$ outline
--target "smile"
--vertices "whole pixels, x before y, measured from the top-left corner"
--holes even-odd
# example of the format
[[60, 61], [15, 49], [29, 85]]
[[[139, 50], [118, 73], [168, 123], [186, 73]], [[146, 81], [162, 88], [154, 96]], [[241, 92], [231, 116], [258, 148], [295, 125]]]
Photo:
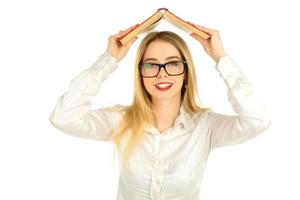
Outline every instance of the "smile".
[[154, 86], [158, 89], [158, 90], [163, 91], [169, 90], [172, 86], [174, 84], [170, 83], [159, 83]]

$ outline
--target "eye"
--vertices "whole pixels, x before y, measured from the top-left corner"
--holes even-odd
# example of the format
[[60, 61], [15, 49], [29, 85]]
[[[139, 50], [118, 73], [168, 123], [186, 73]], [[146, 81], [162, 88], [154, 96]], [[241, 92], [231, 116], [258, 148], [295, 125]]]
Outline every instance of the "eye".
[[158, 67], [157, 64], [153, 63], [144, 63], [142, 64], [143, 68], [153, 68]]
[[151, 68], [155, 67], [155, 64], [149, 63], [143, 63], [142, 66], [144, 68]]
[[181, 64], [180, 61], [172, 61], [167, 64], [170, 66], [179, 66]]

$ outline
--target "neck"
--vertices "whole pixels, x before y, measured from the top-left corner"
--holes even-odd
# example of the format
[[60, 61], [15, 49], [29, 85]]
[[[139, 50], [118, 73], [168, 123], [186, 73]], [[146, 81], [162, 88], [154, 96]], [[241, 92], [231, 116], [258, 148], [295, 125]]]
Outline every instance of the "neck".
[[161, 100], [157, 101], [153, 99], [153, 108], [158, 125], [161, 122], [174, 122], [179, 114], [180, 106], [181, 104], [180, 99], [176, 100]]

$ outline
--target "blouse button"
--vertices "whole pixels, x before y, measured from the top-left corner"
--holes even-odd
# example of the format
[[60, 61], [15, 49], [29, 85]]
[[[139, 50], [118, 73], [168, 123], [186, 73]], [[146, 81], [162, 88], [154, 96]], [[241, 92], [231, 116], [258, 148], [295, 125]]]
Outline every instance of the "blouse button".
[[156, 183], [159, 184], [160, 182], [159, 178], [156, 178]]
[[157, 186], [161, 185], [161, 179], [158, 177], [155, 178], [156, 185], [159, 185]]

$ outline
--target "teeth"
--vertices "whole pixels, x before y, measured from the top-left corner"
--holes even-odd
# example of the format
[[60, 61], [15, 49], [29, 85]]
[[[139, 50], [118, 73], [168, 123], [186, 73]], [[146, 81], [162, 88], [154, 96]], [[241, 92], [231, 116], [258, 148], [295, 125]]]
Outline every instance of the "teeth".
[[173, 84], [157, 84], [156, 86], [160, 88], [166, 88], [172, 85]]

